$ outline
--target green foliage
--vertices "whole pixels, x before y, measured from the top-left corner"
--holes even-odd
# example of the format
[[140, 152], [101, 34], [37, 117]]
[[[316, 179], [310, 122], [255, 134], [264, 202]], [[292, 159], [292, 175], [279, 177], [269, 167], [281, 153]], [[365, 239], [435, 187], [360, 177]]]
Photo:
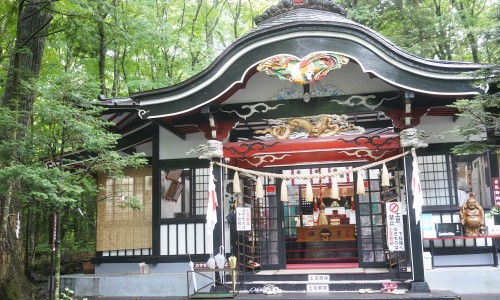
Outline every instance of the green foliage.
[[460, 0], [452, 1], [444, 0], [402, 1], [355, 1], [346, 0], [337, 2], [348, 7], [348, 17], [379, 32], [400, 47], [412, 53], [425, 58], [445, 60], [455, 60], [494, 63], [499, 61], [499, 27], [500, 9], [498, 1], [476, 0]]
[[492, 207], [490, 211], [486, 214], [490, 217], [498, 215], [500, 215], [500, 208], [499, 206], [495, 206], [493, 207]]
[[[68, 300], [73, 300], [76, 299], [71, 296], [74, 294], [74, 293], [75, 292], [68, 288], [65, 288], [65, 291], [61, 293], [61, 298], [59, 299]], [[80, 299], [85, 300], [88, 298], [77, 298]]]
[[451, 151], [456, 154], [481, 154], [488, 150], [497, 150], [493, 139], [488, 140], [487, 133], [493, 136], [500, 131], [500, 122], [498, 121], [500, 117], [499, 111], [500, 107], [500, 93], [496, 93], [491, 95], [478, 95], [473, 99], [469, 100], [463, 99], [457, 101], [451, 106], [459, 110], [458, 116], [465, 118], [465, 123], [457, 126], [451, 133], [465, 138], [465, 143], [454, 147]]
[[124, 197], [124, 199], [120, 202], [121, 203], [117, 206], [123, 209], [127, 208], [131, 208], [137, 210], [142, 211], [144, 208], [142, 201], [136, 197]]

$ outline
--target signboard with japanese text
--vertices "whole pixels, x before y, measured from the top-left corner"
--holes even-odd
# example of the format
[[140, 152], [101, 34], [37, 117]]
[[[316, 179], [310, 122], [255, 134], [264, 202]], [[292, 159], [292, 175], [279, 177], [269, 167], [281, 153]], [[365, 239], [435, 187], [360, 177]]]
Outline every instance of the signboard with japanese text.
[[236, 211], [237, 231], [250, 231], [251, 229], [251, 208], [249, 207], [238, 207], [237, 206]]
[[386, 209], [387, 239], [387, 243], [389, 251], [405, 251], [404, 230], [402, 208], [402, 202], [387, 202], [386, 205]]
[[493, 178], [492, 179], [492, 189], [495, 206], [500, 206], [500, 179], [499, 177], [495, 177]]

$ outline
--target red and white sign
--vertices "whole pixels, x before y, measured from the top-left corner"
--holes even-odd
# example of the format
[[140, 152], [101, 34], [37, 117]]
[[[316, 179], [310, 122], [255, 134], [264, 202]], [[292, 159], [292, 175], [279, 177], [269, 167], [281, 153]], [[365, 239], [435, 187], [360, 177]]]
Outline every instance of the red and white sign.
[[500, 179], [499, 177], [495, 177], [493, 178], [492, 179], [492, 185], [493, 197], [495, 205], [496, 206], [500, 206]]
[[387, 202], [386, 205], [386, 212], [387, 220], [386, 218], [387, 234], [387, 243], [389, 251], [405, 251], [404, 232], [403, 217], [402, 206], [402, 202]]

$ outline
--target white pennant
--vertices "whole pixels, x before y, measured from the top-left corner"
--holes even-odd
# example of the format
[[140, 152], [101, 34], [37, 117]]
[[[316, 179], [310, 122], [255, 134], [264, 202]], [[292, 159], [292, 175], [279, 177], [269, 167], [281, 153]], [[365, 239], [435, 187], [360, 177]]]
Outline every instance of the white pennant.
[[16, 232], [16, 238], [19, 239], [20, 237], [20, 214], [18, 211], [17, 217]]
[[357, 174], [357, 194], [360, 195], [364, 195], [365, 193], [364, 181], [362, 175], [362, 171], [358, 171]]
[[329, 196], [333, 199], [340, 199], [339, 192], [338, 184], [337, 180], [337, 176], [333, 176], [331, 180], [332, 180], [331, 189], [331, 196]]
[[307, 202], [313, 202], [314, 198], [313, 193], [311, 182], [311, 180], [308, 180], [306, 186], [306, 193], [305, 198]]
[[290, 202], [288, 192], [287, 183], [286, 185], [286, 180], [282, 180], [281, 185], [280, 197], [282, 202]]
[[263, 199], [264, 197], [264, 193], [263, 184], [260, 176], [257, 178], [255, 194], [256, 198], [260, 198]]
[[386, 187], [390, 186], [389, 179], [389, 175], [388, 170], [385, 163], [384, 163], [382, 167], [381, 182], [381, 186]]
[[233, 193], [236, 194], [241, 194], [241, 189], [239, 175], [237, 171], [234, 173], [233, 182]]
[[415, 211], [415, 221], [417, 225], [420, 221], [424, 199], [422, 191], [421, 184], [419, 176], [418, 161], [415, 150], [415, 148], [412, 148], [412, 154], [413, 158], [412, 165], [413, 170], [412, 175], [412, 184], [411, 184], [413, 196], [413, 208]]
[[205, 227], [207, 235], [212, 235], [216, 224], [218, 220], [217, 213], [217, 207], [218, 205], [216, 189], [214, 181], [213, 169], [213, 165], [210, 164], [209, 174], [208, 191], [207, 213], [206, 214], [206, 227]]

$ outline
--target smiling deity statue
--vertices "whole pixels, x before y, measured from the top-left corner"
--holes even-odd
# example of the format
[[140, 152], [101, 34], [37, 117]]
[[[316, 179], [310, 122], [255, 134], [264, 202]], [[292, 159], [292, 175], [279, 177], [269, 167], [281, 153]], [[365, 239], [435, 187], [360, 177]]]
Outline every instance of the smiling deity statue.
[[474, 193], [471, 192], [468, 199], [462, 206], [459, 213], [461, 222], [463, 226], [465, 236], [481, 236], [485, 230], [484, 223], [484, 211], [483, 209], [476, 200]]

